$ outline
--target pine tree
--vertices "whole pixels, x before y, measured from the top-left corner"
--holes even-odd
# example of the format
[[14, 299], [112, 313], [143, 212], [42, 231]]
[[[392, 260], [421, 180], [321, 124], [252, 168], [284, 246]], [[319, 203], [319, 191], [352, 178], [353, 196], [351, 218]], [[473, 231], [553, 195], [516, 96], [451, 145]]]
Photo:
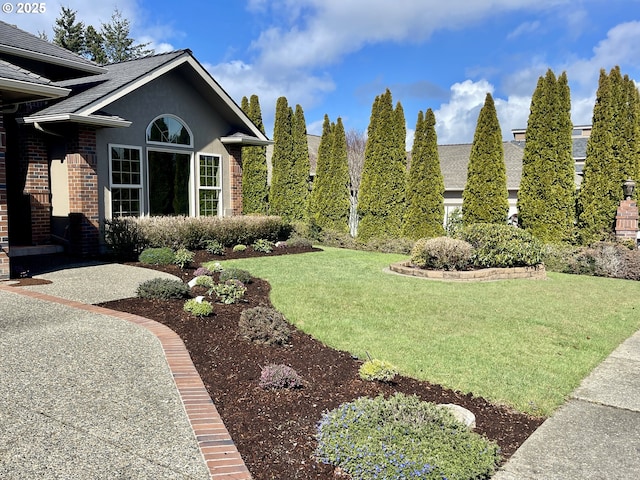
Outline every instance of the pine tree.
[[55, 19], [55, 24], [53, 28], [54, 36], [53, 43], [72, 52], [80, 55], [84, 53], [85, 49], [85, 45], [84, 32], [85, 28], [83, 22], [76, 22], [76, 11], [66, 7], [62, 6], [59, 17]]
[[626, 75], [623, 79], [619, 67], [614, 67], [608, 75], [601, 69], [598, 89], [594, 108], [591, 135], [588, 141], [583, 181], [580, 189], [578, 205], [579, 217], [578, 224], [581, 241], [586, 244], [610, 237], [613, 233], [616, 211], [620, 201], [623, 197], [622, 183], [629, 177], [639, 181], [638, 165], [639, 159], [638, 114], [639, 103], [637, 90]]
[[518, 221], [520, 225], [542, 241], [549, 242], [569, 241], [573, 239], [575, 218], [575, 200], [574, 163], [572, 155], [572, 125], [570, 115], [570, 93], [566, 73], [562, 74], [557, 80], [552, 71], [548, 70], [545, 77], [540, 77], [532, 98], [523, 158], [522, 178], [518, 195]]
[[287, 191], [289, 186], [287, 179], [292, 166], [293, 160], [292, 119], [292, 111], [288, 105], [286, 97], [279, 97], [276, 103], [273, 140], [274, 142], [272, 158], [272, 171], [270, 192], [269, 199], [269, 213], [273, 215], [280, 215], [284, 217], [288, 216]]
[[406, 192], [407, 207], [404, 218], [403, 231], [403, 236], [408, 238], [415, 239], [427, 237], [435, 237], [444, 235], [444, 182], [440, 167], [435, 127], [436, 121], [432, 110], [428, 109], [425, 116], [420, 110], [417, 120]]
[[464, 223], [468, 225], [475, 223], [493, 223], [504, 224], [507, 218], [508, 210], [508, 193], [506, 183], [506, 171], [502, 135], [493, 99], [490, 93], [487, 93], [484, 105], [480, 112], [476, 128], [468, 166], [467, 181], [463, 194], [463, 203], [462, 210]]
[[[243, 148], [242, 183], [243, 214], [266, 214], [268, 209], [268, 198], [266, 146], [250, 146]], [[241, 105], [242, 109], [263, 134], [265, 133], [260, 104], [257, 95], [251, 95], [250, 100], [245, 97], [242, 98]]]
[[404, 195], [406, 175], [406, 152], [405, 145], [406, 129], [402, 107], [399, 102], [394, 111], [391, 92], [387, 89], [385, 93], [374, 99], [370, 121], [358, 203], [358, 211], [361, 218], [358, 228], [358, 238], [365, 241], [375, 237], [382, 238], [395, 238], [400, 236], [404, 209]]

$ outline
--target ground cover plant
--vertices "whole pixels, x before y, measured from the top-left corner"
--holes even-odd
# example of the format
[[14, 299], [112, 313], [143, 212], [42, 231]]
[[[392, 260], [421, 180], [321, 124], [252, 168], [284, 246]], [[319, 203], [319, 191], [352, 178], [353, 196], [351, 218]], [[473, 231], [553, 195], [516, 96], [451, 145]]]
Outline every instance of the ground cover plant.
[[582, 379], [622, 341], [640, 328], [640, 282], [550, 273], [546, 281], [516, 280], [482, 283], [443, 283], [382, 273], [390, 263], [405, 260], [405, 256], [328, 248], [324, 252], [300, 256], [253, 258], [222, 263], [251, 271], [253, 275], [270, 281], [272, 304], [298, 327], [331, 347], [348, 351], [365, 361], [367, 352], [373, 357], [386, 360], [399, 367], [400, 373], [480, 396], [531, 414], [548, 415], [561, 405]]
[[[294, 327], [282, 342], [272, 346], [256, 343], [243, 336], [239, 320], [242, 312], [260, 306], [271, 306], [269, 283], [256, 277], [248, 285], [244, 303], [227, 305], [216, 303], [212, 316], [199, 318], [183, 311], [184, 300], [125, 299], [103, 305], [151, 318], [172, 328], [182, 338], [201, 377], [255, 480], [279, 478], [296, 479], [328, 479], [341, 478], [332, 466], [316, 461], [316, 427], [323, 413], [363, 396], [374, 398], [381, 394], [388, 397], [397, 392], [418, 396], [423, 400], [438, 403], [455, 403], [472, 411], [476, 417], [476, 432], [498, 443], [504, 459], [508, 458], [539, 425], [542, 420], [487, 401], [480, 397], [453, 391], [435, 384], [398, 375], [390, 382], [369, 382], [359, 378], [358, 371], [362, 363], [347, 352], [332, 349]], [[286, 365], [294, 369], [303, 381], [302, 388], [280, 390], [265, 390], [259, 387], [262, 366]], [[146, 267], [171, 273], [186, 282], [194, 277], [195, 266], [213, 258], [202, 251], [197, 253], [193, 266], [182, 270], [177, 265], [151, 266]], [[286, 257], [293, 253], [310, 252], [311, 248], [277, 248], [272, 254]], [[224, 258], [258, 255], [250, 249], [239, 254], [227, 249]], [[202, 295], [202, 287], [193, 287], [191, 295]], [[219, 282], [219, 268], [216, 266], [213, 279]]]

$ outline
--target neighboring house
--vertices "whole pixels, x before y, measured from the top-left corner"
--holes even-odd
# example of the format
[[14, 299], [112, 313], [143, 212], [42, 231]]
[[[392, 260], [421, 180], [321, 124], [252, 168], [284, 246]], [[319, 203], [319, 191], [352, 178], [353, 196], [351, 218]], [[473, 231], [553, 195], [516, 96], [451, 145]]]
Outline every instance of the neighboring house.
[[57, 243], [65, 245], [72, 253], [88, 256], [99, 253], [102, 241], [100, 232], [105, 220], [122, 215], [208, 215], [227, 216], [241, 213], [242, 145], [270, 145], [268, 140], [187, 49], [105, 66], [101, 66], [0, 21], [0, 140], [0, 279], [10, 278], [9, 259], [31, 250], [22, 248]]

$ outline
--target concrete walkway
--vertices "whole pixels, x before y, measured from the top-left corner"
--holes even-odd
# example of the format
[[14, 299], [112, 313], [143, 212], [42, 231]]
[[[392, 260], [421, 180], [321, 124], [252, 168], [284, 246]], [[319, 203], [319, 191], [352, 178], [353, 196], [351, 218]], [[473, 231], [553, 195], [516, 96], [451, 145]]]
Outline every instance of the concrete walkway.
[[56, 270], [37, 277], [53, 281], [47, 285], [16, 287], [0, 284], [0, 437], [0, 479], [168, 479], [251, 478], [204, 387], [180, 339], [166, 327], [143, 318], [99, 308], [87, 304], [134, 296], [137, 285], [146, 279], [164, 276], [160, 272], [114, 264]]
[[568, 402], [550, 418], [528, 439], [497, 474], [493, 476], [493, 480], [581, 480], [640, 479], [640, 331], [622, 344], [584, 380]]

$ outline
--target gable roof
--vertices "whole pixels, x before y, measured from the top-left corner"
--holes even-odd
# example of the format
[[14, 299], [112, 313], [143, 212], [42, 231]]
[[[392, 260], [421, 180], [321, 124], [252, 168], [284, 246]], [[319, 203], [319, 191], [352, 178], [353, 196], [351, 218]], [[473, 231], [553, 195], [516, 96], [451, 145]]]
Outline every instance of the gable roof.
[[[47, 107], [23, 119], [27, 123], [41, 123], [67, 121], [85, 121], [89, 123], [98, 117], [102, 119], [109, 118], [105, 111], [110, 104], [163, 75], [171, 71], [179, 71], [190, 82], [190, 86], [197, 91], [229, 122], [233, 129], [223, 141], [248, 145], [259, 145], [271, 143], [267, 138], [193, 56], [189, 49], [148, 56], [124, 62], [107, 65], [104, 74], [56, 82], [56, 86], [70, 88], [73, 93], [68, 98]], [[124, 120], [114, 118], [114, 122]]]
[[2, 103], [7, 104], [13, 104], [47, 98], [58, 98], [63, 97], [69, 94], [70, 90], [53, 85], [50, 80], [4, 60], [0, 59], [0, 90], [2, 93]]

